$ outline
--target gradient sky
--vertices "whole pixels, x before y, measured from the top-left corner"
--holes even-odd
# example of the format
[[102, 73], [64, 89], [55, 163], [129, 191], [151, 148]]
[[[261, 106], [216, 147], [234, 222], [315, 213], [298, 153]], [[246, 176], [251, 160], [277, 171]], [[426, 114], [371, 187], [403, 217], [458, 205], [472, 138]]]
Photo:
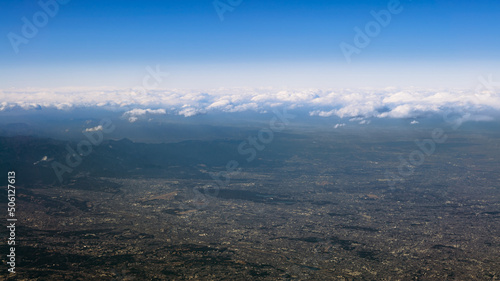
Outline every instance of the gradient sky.
[[375, 87], [398, 86], [474, 88], [477, 84], [477, 76], [492, 74], [499, 78], [500, 46], [499, 28], [500, 2], [493, 0], [476, 1], [400, 0], [404, 11], [393, 16], [390, 24], [382, 30], [362, 52], [352, 56], [352, 63], [348, 64], [339, 46], [342, 41], [353, 45], [354, 27], [362, 28], [373, 19], [369, 11], [387, 9], [388, 1], [255, 0], [245, 0], [231, 12], [224, 13], [224, 21], [220, 20], [211, 0], [143, 1], [115, 0], [73, 0], [61, 6], [58, 12], [28, 43], [19, 45], [19, 54], [15, 53], [7, 35], [11, 32], [21, 35], [22, 17], [32, 20], [34, 14], [41, 10], [38, 1], [13, 0], [0, 0], [0, 19], [0, 89], [34, 87], [140, 87], [147, 67], [160, 65], [160, 69], [171, 74], [160, 84], [162, 88], [273, 87]]

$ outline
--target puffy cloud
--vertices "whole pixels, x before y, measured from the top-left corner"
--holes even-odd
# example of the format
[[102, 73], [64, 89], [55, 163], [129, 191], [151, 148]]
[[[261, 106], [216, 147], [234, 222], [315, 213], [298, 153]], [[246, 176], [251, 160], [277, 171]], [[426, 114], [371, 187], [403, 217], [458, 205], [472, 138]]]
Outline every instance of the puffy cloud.
[[[124, 118], [134, 122], [148, 115], [156, 115], [175, 114], [187, 117], [216, 111], [223, 112], [240, 112], [244, 111], [265, 112], [271, 111], [276, 107], [285, 107], [289, 109], [300, 108], [307, 111], [312, 116], [348, 118], [360, 123], [369, 118], [414, 118], [447, 111], [468, 112], [477, 118], [467, 120], [486, 120], [478, 117], [490, 110], [500, 110], [500, 91], [484, 90], [485, 91], [465, 90], [436, 91], [425, 89], [404, 89], [388, 88], [377, 90], [372, 89], [358, 90], [345, 89], [341, 90], [321, 90], [309, 89], [299, 90], [234, 88], [230, 89], [223, 88], [203, 92], [191, 90], [153, 90], [146, 93], [140, 93], [129, 90], [106, 89], [102, 90], [91, 89], [87, 91], [81, 90], [8, 90], [0, 91], [0, 112], [18, 108], [28, 110], [51, 108], [62, 110], [94, 107], [122, 112]], [[366, 121], [362, 124], [370, 123]]]
[[344, 123], [339, 123], [335, 125], [334, 124], [334, 129], [335, 129], [346, 126], [346, 124]]
[[103, 126], [102, 125], [98, 125], [98, 126], [91, 128], [89, 128], [85, 129], [85, 132], [90, 132], [101, 131], [103, 130]]
[[43, 156], [41, 160], [40, 158], [40, 160], [33, 163], [33, 165], [36, 165], [42, 162], [47, 162], [52, 160], [52, 158], [50, 159], [49, 160], [48, 156]]
[[137, 109], [130, 110], [124, 113], [123, 116], [123, 117], [128, 118], [129, 122], [134, 123], [132, 122], [136, 122], [139, 118], [141, 116], [145, 116], [143, 115], [149, 114], [153, 115], [156, 114], [158, 115], [167, 114], [166, 110], [164, 109], [155, 109], [157, 110], [149, 109], [143, 109], [135, 108]]
[[308, 114], [311, 116], [330, 117], [336, 114], [336, 110], [324, 111], [318, 110], [314, 110], [316, 111], [312, 111]]
[[220, 108], [227, 107], [227, 106], [230, 102], [227, 100], [219, 100], [209, 105], [207, 108], [208, 109]]
[[187, 107], [181, 110], [180, 110], [178, 114], [183, 116], [185, 117], [189, 117], [197, 115], [203, 112], [195, 108], [194, 108]]
[[155, 109], [157, 110], [149, 109], [134, 109], [124, 113], [124, 115], [137, 116], [141, 116], [147, 114], [166, 114], [166, 110], [164, 109]]

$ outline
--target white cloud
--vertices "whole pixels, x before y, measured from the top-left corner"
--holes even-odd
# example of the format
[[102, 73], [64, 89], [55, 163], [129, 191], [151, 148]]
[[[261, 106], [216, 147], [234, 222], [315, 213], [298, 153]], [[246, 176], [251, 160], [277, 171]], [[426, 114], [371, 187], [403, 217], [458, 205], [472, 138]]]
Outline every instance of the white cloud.
[[33, 163], [33, 165], [36, 165], [42, 162], [45, 162], [53, 160], [51, 159], [53, 158], [49, 159], [48, 156], [43, 156], [41, 160], [40, 158], [40, 160]]
[[69, 90], [6, 90], [0, 91], [0, 112], [17, 109], [36, 110], [50, 108], [64, 110], [75, 108], [98, 108], [123, 112], [123, 117], [132, 122], [142, 119], [149, 119], [148, 115], [156, 115], [175, 114], [187, 117], [216, 111], [223, 112], [240, 112], [244, 111], [271, 112], [275, 107], [300, 108], [309, 112], [309, 116], [348, 118], [352, 121], [367, 124], [371, 118], [413, 118], [446, 111], [467, 112], [476, 118], [467, 120], [485, 120], [484, 112], [493, 110], [500, 111], [500, 91], [451, 90], [447, 91], [435, 91], [427, 89], [399, 89], [395, 88], [354, 90], [349, 89], [337, 90], [320, 90], [310, 89], [300, 90], [237, 88], [230, 89], [223, 88], [207, 91], [183, 90], [154, 90], [141, 94], [128, 90]]
[[412, 120], [410, 124], [415, 125], [415, 124], [419, 124], [419, 121], [415, 120], [413, 120], [413, 122]]
[[317, 110], [309, 113], [310, 116], [316, 116], [325, 117], [329, 117], [335, 115], [336, 111], [335, 110], [325, 111]]
[[346, 124], [344, 123], [339, 123], [335, 125], [334, 124], [334, 129], [338, 129], [337, 128], [346, 126]]
[[147, 114], [166, 114], [166, 110], [164, 109], [159, 109], [155, 110], [151, 109], [134, 109], [124, 113], [124, 115], [131, 116], [141, 116]]
[[202, 112], [194, 108], [190, 108], [188, 107], [181, 110], [180, 110], [178, 114], [183, 116], [185, 117], [189, 117], [197, 115], [201, 113], [203, 113]]
[[137, 109], [130, 110], [124, 113], [122, 117], [128, 118], [129, 122], [134, 123], [132, 122], [136, 122], [139, 118], [140, 117], [148, 114], [153, 115], [162, 115], [167, 114], [166, 110], [164, 109], [155, 109], [157, 110], [149, 109], [143, 109], [135, 108]]
[[222, 108], [227, 106], [230, 102], [227, 100], [219, 100], [215, 102], [208, 106], [207, 109]]
[[85, 129], [85, 132], [90, 132], [101, 131], [103, 130], [103, 126], [102, 125], [98, 125], [98, 126], [91, 128], [89, 128]]

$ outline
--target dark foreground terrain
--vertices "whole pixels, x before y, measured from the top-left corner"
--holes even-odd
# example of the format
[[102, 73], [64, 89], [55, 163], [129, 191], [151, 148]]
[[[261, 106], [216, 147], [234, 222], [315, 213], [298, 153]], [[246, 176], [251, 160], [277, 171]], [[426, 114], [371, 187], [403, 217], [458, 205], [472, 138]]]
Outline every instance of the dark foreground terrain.
[[[498, 135], [466, 131], [447, 132], [447, 141], [436, 145], [435, 150], [414, 166], [402, 166], [399, 157], [408, 158], [418, 147], [413, 140], [430, 138], [430, 130], [399, 134], [395, 131], [340, 134], [333, 132], [304, 132], [277, 135], [251, 162], [245, 159], [250, 155], [240, 155], [237, 148], [242, 140], [192, 141], [170, 144], [141, 144], [125, 140], [104, 142], [71, 173], [66, 174], [62, 184], [57, 181], [51, 168], [51, 159], [64, 161], [65, 142], [46, 139], [12, 137], [1, 138], [2, 174], [14, 168], [19, 182], [17, 189], [18, 238], [16, 276], [7, 274], [4, 260], [9, 247], [3, 242], [0, 248], [2, 263], [0, 279], [5, 280], [500, 280], [500, 156]], [[230, 160], [238, 162], [239, 172], [224, 173]], [[34, 164], [44, 156], [49, 160]], [[4, 227], [2, 237], [8, 237]], [[8, 202], [2, 197], [2, 206]]]

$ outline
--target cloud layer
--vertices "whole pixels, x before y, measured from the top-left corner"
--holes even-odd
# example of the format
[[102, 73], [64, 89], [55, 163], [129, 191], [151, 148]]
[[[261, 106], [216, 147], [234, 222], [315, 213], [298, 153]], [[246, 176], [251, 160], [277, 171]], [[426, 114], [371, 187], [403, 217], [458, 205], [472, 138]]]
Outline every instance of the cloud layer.
[[38, 91], [34, 90], [20, 91], [0, 91], [0, 111], [12, 110], [18, 108], [26, 110], [50, 108], [65, 110], [76, 108], [98, 108], [116, 111], [123, 111], [123, 116], [133, 123], [144, 116], [172, 114], [188, 117], [213, 112], [241, 112], [246, 111], [265, 112], [278, 107], [306, 110], [311, 116], [327, 117], [334, 116], [342, 118], [357, 118], [361, 122], [368, 118], [415, 118], [447, 110], [470, 113], [474, 115], [493, 110], [500, 111], [500, 93], [491, 89], [466, 91], [460, 90], [439, 91], [416, 89], [402, 89], [388, 88], [380, 90], [318, 90], [314, 89], [300, 90], [252, 89], [236, 88], [238, 89], [219, 89], [210, 91], [166, 90], [156, 90], [143, 94], [130, 90], [112, 90]]

